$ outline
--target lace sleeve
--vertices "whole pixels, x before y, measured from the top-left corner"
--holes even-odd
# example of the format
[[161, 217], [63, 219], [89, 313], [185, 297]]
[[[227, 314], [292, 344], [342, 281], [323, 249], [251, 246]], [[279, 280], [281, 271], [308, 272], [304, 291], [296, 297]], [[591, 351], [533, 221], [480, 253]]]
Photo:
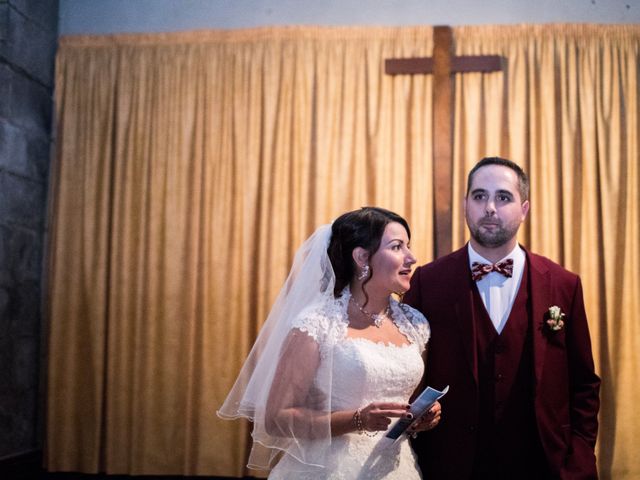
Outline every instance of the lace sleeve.
[[322, 309], [315, 307], [317, 308], [309, 308], [300, 313], [292, 322], [292, 327], [306, 333], [315, 340], [319, 344], [323, 343], [324, 335], [327, 331], [328, 327], [328, 320]]
[[422, 313], [410, 306], [405, 304], [399, 303], [398, 305], [407, 320], [407, 326], [406, 330], [401, 327], [401, 331], [411, 339], [411, 341], [421, 344], [423, 350], [430, 339], [431, 332], [429, 323], [426, 318]]
[[292, 322], [292, 327], [305, 333], [315, 340], [319, 346], [321, 358], [325, 358], [332, 346], [342, 338], [346, 336], [347, 321], [344, 317], [345, 305], [343, 305], [344, 301], [340, 299], [336, 301], [330, 301], [323, 304], [310, 307], [302, 311]]

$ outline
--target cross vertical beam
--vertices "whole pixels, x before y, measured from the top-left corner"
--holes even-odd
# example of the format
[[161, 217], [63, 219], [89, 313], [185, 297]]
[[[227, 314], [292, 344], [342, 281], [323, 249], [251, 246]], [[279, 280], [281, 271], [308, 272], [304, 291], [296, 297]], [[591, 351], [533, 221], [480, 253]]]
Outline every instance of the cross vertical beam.
[[454, 103], [453, 94], [454, 80], [451, 74], [451, 61], [453, 54], [453, 36], [451, 28], [446, 26], [435, 26], [434, 31], [434, 45], [433, 56], [434, 70], [433, 93], [433, 138], [433, 197], [435, 214], [434, 237], [434, 253], [435, 259], [452, 251], [452, 220], [451, 209], [452, 201], [453, 117]]

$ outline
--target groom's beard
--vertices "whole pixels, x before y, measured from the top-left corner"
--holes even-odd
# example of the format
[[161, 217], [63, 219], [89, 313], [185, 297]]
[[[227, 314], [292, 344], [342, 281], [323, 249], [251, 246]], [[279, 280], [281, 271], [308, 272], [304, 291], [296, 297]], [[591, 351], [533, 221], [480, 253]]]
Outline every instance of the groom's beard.
[[[473, 225], [467, 217], [467, 224], [472, 238], [480, 245], [487, 248], [496, 248], [504, 245], [515, 237], [520, 226], [520, 222], [515, 222], [512, 224], [505, 225], [500, 221], [496, 219], [483, 218], [477, 223]], [[487, 223], [494, 225], [492, 231], [482, 227]]]

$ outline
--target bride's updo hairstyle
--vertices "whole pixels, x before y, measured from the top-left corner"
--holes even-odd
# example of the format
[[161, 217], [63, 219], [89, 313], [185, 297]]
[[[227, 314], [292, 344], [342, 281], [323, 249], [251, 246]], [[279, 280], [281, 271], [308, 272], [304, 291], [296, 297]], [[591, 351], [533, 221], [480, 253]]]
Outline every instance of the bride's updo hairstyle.
[[[327, 252], [336, 277], [334, 292], [334, 296], [338, 297], [346, 286], [350, 284], [356, 274], [356, 265], [351, 254], [356, 247], [361, 247], [366, 250], [371, 258], [379, 248], [382, 236], [387, 225], [394, 222], [400, 223], [406, 230], [409, 238], [411, 237], [410, 229], [406, 220], [397, 214], [386, 209], [375, 207], [362, 207], [361, 209], [345, 213], [336, 219], [332, 225], [332, 234]], [[363, 285], [367, 283], [373, 275], [373, 269]]]

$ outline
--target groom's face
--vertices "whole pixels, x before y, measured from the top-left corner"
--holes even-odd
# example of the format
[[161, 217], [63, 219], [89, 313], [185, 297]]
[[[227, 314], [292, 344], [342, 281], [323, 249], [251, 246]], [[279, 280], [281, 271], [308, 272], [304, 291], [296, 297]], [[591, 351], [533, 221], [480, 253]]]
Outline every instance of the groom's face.
[[529, 207], [528, 201], [522, 202], [519, 191], [518, 175], [510, 168], [500, 165], [487, 165], [477, 170], [473, 176], [470, 188], [464, 203], [465, 211], [465, 216], [471, 235], [476, 242], [486, 248], [498, 248], [510, 242], [515, 242], [515, 237], [521, 224], [525, 220]]

